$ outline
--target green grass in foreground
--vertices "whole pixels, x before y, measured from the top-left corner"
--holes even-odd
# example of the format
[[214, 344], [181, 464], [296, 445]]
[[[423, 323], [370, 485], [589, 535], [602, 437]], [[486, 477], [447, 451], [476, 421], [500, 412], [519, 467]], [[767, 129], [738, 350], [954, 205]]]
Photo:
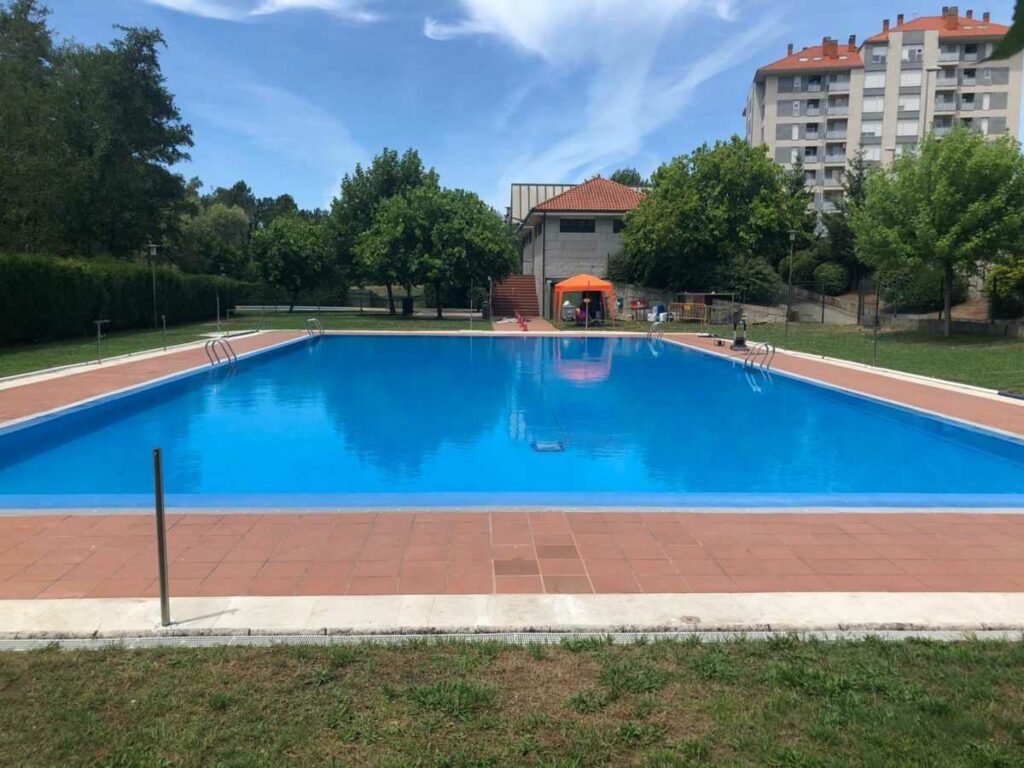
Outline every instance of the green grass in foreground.
[[[264, 329], [304, 329], [308, 318], [317, 316], [327, 330], [458, 330], [470, 327], [467, 319], [406, 318], [374, 314], [296, 313], [269, 313], [264, 316]], [[96, 338], [92, 336], [69, 340], [0, 348], [0, 377], [41, 370], [46, 368], [97, 360]], [[160, 348], [163, 342], [160, 331], [123, 331], [109, 333], [102, 342], [103, 358], [142, 352]], [[215, 322], [176, 325], [167, 329], [166, 339], [168, 346], [198, 340], [202, 334], [216, 331]], [[222, 329], [234, 332], [258, 328], [259, 316], [255, 314], [240, 314], [231, 318], [230, 322], [222, 322]], [[480, 320], [474, 320], [474, 328], [480, 327]]]
[[359, 646], [79, 652], [48, 651], [0, 654], [0, 765], [443, 766], [641, 766], [667, 768], [702, 765], [799, 766], [1015, 766], [1024, 764], [1024, 645], [1017, 643], [852, 642], [808, 643], [784, 639], [705, 645], [669, 642], [619, 647], [583, 639], [557, 646], [514, 647], [497, 644], [415, 644], [402, 647]]

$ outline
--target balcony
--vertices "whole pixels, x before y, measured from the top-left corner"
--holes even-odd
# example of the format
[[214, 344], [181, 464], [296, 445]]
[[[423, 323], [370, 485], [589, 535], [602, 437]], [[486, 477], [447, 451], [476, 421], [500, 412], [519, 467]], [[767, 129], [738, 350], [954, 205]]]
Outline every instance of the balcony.
[[834, 176], [826, 176], [824, 180], [824, 188], [839, 188], [843, 186], [843, 181], [842, 177]]
[[976, 77], [970, 77], [964, 76], [961, 81], [961, 85], [968, 87], [978, 85]]
[[974, 111], [976, 108], [976, 104], [974, 101], [970, 101], [962, 100], [960, 106], [960, 111]]
[[959, 54], [959, 50], [949, 51], [944, 51], [940, 50], [938, 54], [938, 61], [943, 62], [956, 62], [960, 60]]
[[849, 104], [830, 104], [827, 109], [829, 115], [847, 115], [849, 112]]
[[962, 59], [965, 62], [975, 62], [979, 61], [981, 57], [977, 52], [971, 53], [964, 52]]
[[847, 131], [844, 129], [831, 129], [826, 132], [826, 139], [845, 139], [847, 136]]
[[936, 137], [940, 137], [946, 135], [952, 130], [952, 126], [946, 125], [937, 125], [933, 127], [933, 132]]
[[821, 112], [820, 108], [814, 108], [808, 107], [805, 113], [806, 116], [820, 116]]
[[828, 88], [829, 92], [848, 92], [850, 87], [849, 81], [835, 81], [829, 83]]
[[956, 88], [958, 81], [955, 73], [950, 76], [940, 76], [936, 78], [936, 88]]
[[822, 89], [821, 83], [808, 83], [806, 88], [806, 92], [820, 92]]
[[952, 112], [956, 111], [956, 104], [955, 100], [943, 100], [935, 102], [935, 113]]

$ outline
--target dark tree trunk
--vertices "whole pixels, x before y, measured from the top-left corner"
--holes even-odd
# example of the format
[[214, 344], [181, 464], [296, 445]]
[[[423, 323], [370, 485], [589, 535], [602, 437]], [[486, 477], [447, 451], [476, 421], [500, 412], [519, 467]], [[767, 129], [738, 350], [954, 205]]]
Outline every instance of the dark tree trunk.
[[396, 315], [396, 310], [392, 284], [387, 282], [386, 287], [387, 296], [388, 298], [389, 312], [392, 316]]
[[439, 283], [435, 283], [435, 290], [436, 312], [436, 316], [438, 320], [443, 319], [442, 303], [441, 294], [441, 286]]
[[289, 313], [292, 313], [297, 302], [298, 295], [300, 291], [296, 289], [292, 293], [290, 298]]
[[952, 332], [952, 320], [951, 316], [953, 284], [954, 280], [954, 271], [951, 263], [947, 263], [944, 268], [943, 300], [943, 318], [944, 322], [943, 331], [945, 337], [950, 337]]

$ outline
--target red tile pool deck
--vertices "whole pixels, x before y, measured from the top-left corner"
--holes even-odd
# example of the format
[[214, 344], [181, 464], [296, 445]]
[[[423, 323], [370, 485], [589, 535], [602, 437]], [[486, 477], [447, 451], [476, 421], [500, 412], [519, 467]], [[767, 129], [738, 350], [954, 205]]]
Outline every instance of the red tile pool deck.
[[[171, 514], [169, 534], [171, 589], [174, 596], [414, 594], [770, 592], [1024, 592], [1024, 515], [973, 513], [750, 513], [501, 511], [345, 512], [305, 514]], [[155, 596], [156, 592], [154, 524], [149, 514], [79, 515], [0, 516], [0, 599]], [[844, 388], [1024, 436], [1024, 405], [780, 352], [774, 368]], [[202, 365], [206, 360], [201, 348], [79, 372], [0, 391], [0, 423], [42, 412]], [[273, 332], [232, 340], [239, 354], [293, 339], [301, 332]], [[727, 354], [707, 339], [672, 334], [671, 340]]]
[[[193, 514], [169, 516], [170, 579], [172, 596], [560, 593], [811, 592], [1024, 592], [1024, 516], [944, 513], [784, 514], [639, 512], [452, 512], [421, 513]], [[140, 597], [157, 594], [154, 522], [149, 515], [0, 517], [0, 598]]]

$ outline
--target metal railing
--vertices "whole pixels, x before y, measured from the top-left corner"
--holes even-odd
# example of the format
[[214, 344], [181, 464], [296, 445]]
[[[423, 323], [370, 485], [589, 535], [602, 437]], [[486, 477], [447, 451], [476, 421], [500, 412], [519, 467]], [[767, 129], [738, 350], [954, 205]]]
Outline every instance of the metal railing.
[[776, 348], [770, 342], [761, 342], [751, 346], [748, 350], [744, 358], [743, 365], [744, 369], [753, 369], [758, 368], [766, 371], [770, 370], [776, 353]]
[[306, 322], [306, 332], [308, 336], [322, 336], [326, 333], [321, 322], [318, 318], [309, 318]]
[[[207, 341], [204, 346], [204, 350], [212, 367], [222, 363], [233, 364], [237, 362], [237, 355], [228, 340], [219, 337]], [[224, 356], [222, 360], [221, 356], [222, 351]]]
[[662, 339], [664, 336], [664, 331], [661, 327], [664, 323], [661, 321], [654, 321], [649, 328], [646, 335], [648, 341], [655, 339]]

